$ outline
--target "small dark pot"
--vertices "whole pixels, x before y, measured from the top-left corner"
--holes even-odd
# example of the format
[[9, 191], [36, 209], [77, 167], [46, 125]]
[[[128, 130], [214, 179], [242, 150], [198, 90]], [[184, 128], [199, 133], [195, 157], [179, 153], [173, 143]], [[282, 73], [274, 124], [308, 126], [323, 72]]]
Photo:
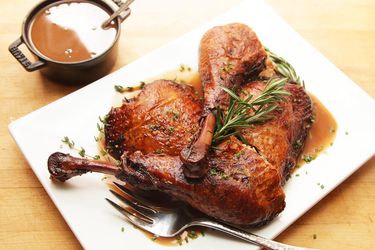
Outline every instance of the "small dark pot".
[[[39, 52], [34, 46], [29, 35], [29, 30], [32, 20], [42, 9], [51, 4], [61, 2], [65, 3], [68, 1], [56, 0], [46, 0], [34, 7], [27, 15], [22, 24], [22, 35], [9, 46], [9, 51], [27, 71], [32, 72], [30, 71], [40, 70], [43, 75], [53, 80], [65, 83], [72, 83], [83, 84], [92, 82], [104, 76], [111, 69], [115, 62], [117, 57], [118, 44], [121, 28], [121, 24], [130, 14], [130, 9], [125, 10], [123, 14], [114, 20], [116, 29], [117, 29], [116, 36], [111, 46], [101, 54], [96, 57], [82, 61], [76, 62], [60, 62], [47, 57]], [[115, 9], [106, 2], [99, 0], [84, 1], [87, 2], [92, 2], [106, 10], [111, 14], [115, 12]], [[22, 52], [18, 47], [24, 43], [37, 60], [35, 62], [31, 62]], [[118, 6], [122, 3], [117, 0], [112, 1]], [[72, 2], [79, 2], [79, 0], [72, 0]]]

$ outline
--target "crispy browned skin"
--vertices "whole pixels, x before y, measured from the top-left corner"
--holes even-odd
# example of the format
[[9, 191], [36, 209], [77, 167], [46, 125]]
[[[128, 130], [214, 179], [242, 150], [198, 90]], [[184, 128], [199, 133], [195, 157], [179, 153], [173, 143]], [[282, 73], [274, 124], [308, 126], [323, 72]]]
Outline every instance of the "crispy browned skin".
[[[266, 157], [269, 162], [278, 168], [284, 180], [295, 167], [298, 157], [302, 150], [311, 124], [312, 108], [312, 103], [310, 98], [302, 87], [298, 85], [289, 83], [283, 88], [291, 94], [286, 100], [280, 103], [278, 110], [273, 112], [274, 118], [263, 124], [254, 125], [255, 128], [243, 129], [242, 132], [246, 140], [257, 149], [259, 153]], [[251, 94], [255, 96], [259, 95], [267, 83], [260, 81], [254, 81], [243, 86], [242, 98], [246, 98], [244, 93]]]
[[212, 140], [212, 135], [215, 123], [215, 111], [218, 106], [223, 109], [227, 107], [229, 99], [228, 95], [221, 87], [223, 86], [232, 89], [237, 89], [250, 78], [255, 76], [264, 68], [264, 64], [267, 54], [255, 33], [247, 25], [237, 23], [215, 27], [206, 32], [201, 40], [200, 45], [199, 71], [204, 91], [204, 109], [201, 123], [201, 127], [194, 141], [185, 148], [181, 153], [181, 159], [184, 164], [184, 171], [185, 175], [191, 178], [199, 178], [205, 175], [208, 170], [207, 168], [206, 156]]
[[109, 153], [118, 160], [125, 150], [132, 152], [140, 149], [145, 154], [154, 152], [159, 153], [165, 153], [172, 156], [178, 155], [181, 150], [191, 139], [198, 129], [198, 123], [202, 110], [201, 102], [197, 96], [193, 87], [183, 84], [178, 84], [172, 81], [164, 80], [159, 80], [149, 84], [147, 83], [138, 96], [133, 99], [124, 101], [121, 107], [117, 108], [112, 108], [108, 115], [105, 127], [105, 145]]
[[264, 68], [264, 64], [267, 54], [255, 33], [246, 25], [237, 23], [214, 27], [205, 33], [201, 40], [200, 47], [199, 71], [204, 91], [204, 113], [206, 114], [219, 106], [223, 109], [227, 107], [229, 99], [228, 94], [220, 87], [223, 86], [232, 89], [238, 89], [240, 85], [247, 82], [249, 78], [255, 76]]
[[185, 178], [182, 167], [182, 162], [176, 157], [155, 154], [145, 155], [138, 151], [128, 156], [124, 156], [123, 164], [124, 178], [133, 185], [143, 189], [153, 189], [160, 190], [187, 203], [206, 214], [220, 220], [230, 223], [247, 226], [264, 223], [274, 217], [284, 209], [285, 204], [284, 200], [285, 196], [281, 184], [281, 179], [277, 169], [270, 164], [253, 149], [241, 143], [234, 137], [221, 144], [217, 149], [210, 152], [208, 159], [210, 172], [200, 181], [193, 181]]

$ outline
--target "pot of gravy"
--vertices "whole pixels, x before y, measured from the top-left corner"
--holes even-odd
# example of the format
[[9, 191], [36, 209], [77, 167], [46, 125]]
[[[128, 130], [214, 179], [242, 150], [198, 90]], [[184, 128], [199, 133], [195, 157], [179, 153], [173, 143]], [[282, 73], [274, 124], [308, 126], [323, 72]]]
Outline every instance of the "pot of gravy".
[[[122, 1], [114, 1], [110, 3], [100, 0], [47, 0], [34, 7], [26, 17], [23, 23], [21, 36], [9, 46], [9, 51], [27, 71], [31, 71], [40, 70], [43, 75], [53, 80], [65, 83], [78, 83], [76, 84], [89, 83], [107, 74], [114, 64], [117, 57], [118, 44], [121, 28], [121, 22], [127, 18], [130, 14], [130, 9], [128, 8], [112, 21], [106, 27], [102, 27], [103, 22], [107, 20], [115, 11], [115, 6], [121, 7]], [[24, 43], [35, 58], [33, 62], [26, 57], [18, 47]]]

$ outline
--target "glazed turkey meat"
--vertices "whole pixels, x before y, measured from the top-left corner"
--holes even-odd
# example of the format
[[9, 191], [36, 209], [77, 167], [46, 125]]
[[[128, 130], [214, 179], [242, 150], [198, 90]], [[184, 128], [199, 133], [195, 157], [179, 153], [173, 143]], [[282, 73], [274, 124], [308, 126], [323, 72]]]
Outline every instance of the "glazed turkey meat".
[[188, 143], [199, 128], [198, 122], [202, 111], [202, 106], [201, 101], [193, 87], [183, 84], [176, 84], [175, 82], [166, 80], [158, 80], [145, 86], [138, 96], [130, 100], [125, 99], [121, 107], [111, 109], [106, 119], [105, 132], [105, 139], [106, 149], [114, 158], [119, 159], [124, 152], [134, 152], [138, 150], [145, 154], [152, 153], [162, 153], [173, 156], [178, 155], [184, 146]]
[[[272, 112], [273, 119], [241, 131], [249, 144], [244, 144], [234, 136], [230, 137], [214, 147], [210, 147], [215, 122], [214, 115], [218, 106], [224, 110], [228, 107], [229, 96], [221, 90], [220, 85], [232, 88], [244, 98], [250, 94], [255, 97], [260, 94], [267, 82], [259, 79], [258, 75], [265, 67], [266, 53], [252, 30], [243, 24], [231, 24], [226, 26], [216, 27], [206, 33], [201, 42], [199, 71], [202, 81], [205, 95], [202, 103], [193, 87], [166, 80], [159, 80], [145, 85], [138, 96], [130, 100], [125, 99], [121, 107], [110, 109], [105, 126], [105, 145], [108, 152], [122, 163], [117, 165], [112, 163], [73, 157], [59, 152], [52, 154], [48, 160], [48, 168], [53, 179], [64, 181], [72, 177], [89, 172], [99, 172], [113, 175], [141, 190], [158, 190], [186, 203], [209, 216], [228, 223], [245, 226], [264, 224], [279, 214], [285, 208], [285, 196], [282, 186], [287, 175], [293, 170], [304, 143], [310, 124], [312, 105], [309, 97], [301, 86], [291, 83], [286, 84], [284, 88], [291, 94]], [[194, 159], [189, 159], [192, 154]]]

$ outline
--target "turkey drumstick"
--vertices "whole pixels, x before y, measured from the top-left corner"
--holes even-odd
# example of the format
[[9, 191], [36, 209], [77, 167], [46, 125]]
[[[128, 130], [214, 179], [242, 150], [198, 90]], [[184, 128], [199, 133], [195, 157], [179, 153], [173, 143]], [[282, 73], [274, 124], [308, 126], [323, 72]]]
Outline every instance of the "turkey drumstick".
[[122, 173], [122, 169], [118, 166], [110, 162], [94, 160], [90, 160], [85, 158], [81, 158], [73, 157], [68, 154], [58, 152], [54, 152], [56, 153], [51, 154], [47, 161], [49, 171], [52, 179], [58, 180], [63, 182], [73, 177], [78, 176], [90, 172], [95, 172], [107, 174], [112, 175], [117, 177]]
[[181, 151], [180, 158], [184, 165], [184, 176], [191, 178], [199, 178], [204, 176], [208, 170], [206, 162], [206, 157], [211, 144], [216, 120], [216, 110], [218, 106], [221, 110], [226, 110], [229, 102], [229, 95], [220, 87], [224, 87], [236, 90], [250, 79], [258, 74], [263, 69], [267, 54], [255, 33], [247, 26], [243, 24], [234, 23], [223, 26], [215, 27], [206, 32], [201, 41], [200, 46], [199, 71], [204, 91], [204, 103], [203, 112], [200, 123], [200, 129], [194, 140]]
[[243, 144], [235, 138], [231, 138], [209, 152], [207, 163], [212, 173], [206, 175], [197, 181], [184, 178], [182, 163], [177, 156], [150, 153], [145, 155], [140, 151], [123, 155], [121, 161], [117, 166], [109, 163], [73, 157], [62, 153], [53, 153], [48, 160], [48, 168], [51, 174], [51, 178], [61, 181], [65, 181], [72, 177], [91, 172], [98, 172], [113, 175], [118, 179], [124, 181], [137, 190], [150, 191], [160, 191], [184, 202], [210, 216], [227, 223], [246, 226], [264, 224], [282, 211], [285, 205], [285, 196], [281, 184], [281, 176], [277, 168], [270, 164], [252, 148]]

